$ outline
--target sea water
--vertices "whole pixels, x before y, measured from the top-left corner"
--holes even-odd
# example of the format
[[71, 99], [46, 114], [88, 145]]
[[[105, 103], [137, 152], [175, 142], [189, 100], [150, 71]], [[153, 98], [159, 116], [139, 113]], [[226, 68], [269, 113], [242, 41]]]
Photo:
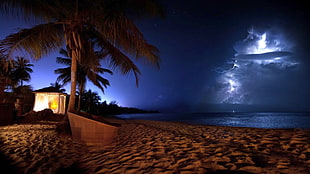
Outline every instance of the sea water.
[[141, 119], [146, 120], [169, 121], [175, 121], [188, 123], [193, 124], [213, 125], [218, 126], [246, 127], [259, 128], [275, 128], [279, 129], [294, 128], [301, 128], [310, 129], [310, 113], [282, 113], [268, 112], [264, 113], [244, 112], [226, 112], [224, 113], [161, 113], [139, 114], [128, 114], [118, 115], [119, 118], [128, 119]]

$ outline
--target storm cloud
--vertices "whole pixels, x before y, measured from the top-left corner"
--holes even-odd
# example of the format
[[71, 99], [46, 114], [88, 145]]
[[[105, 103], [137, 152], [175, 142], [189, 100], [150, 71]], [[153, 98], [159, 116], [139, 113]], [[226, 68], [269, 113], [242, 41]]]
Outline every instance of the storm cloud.
[[[299, 62], [294, 57], [293, 43], [285, 39], [284, 33], [278, 33], [274, 35], [272, 32], [264, 31], [266, 32], [258, 32], [253, 28], [248, 31], [248, 35], [245, 39], [238, 41], [234, 47], [236, 52], [234, 57], [227, 63], [231, 65], [228, 69], [220, 68], [223, 71], [219, 71], [219, 76], [217, 79], [217, 93], [214, 100], [218, 103], [233, 104], [278, 104], [279, 99], [289, 96], [287, 89], [292, 89], [288, 86], [292, 85], [287, 80], [288, 77], [293, 78], [298, 68]], [[283, 86], [286, 86], [285, 90], [283, 90]]]

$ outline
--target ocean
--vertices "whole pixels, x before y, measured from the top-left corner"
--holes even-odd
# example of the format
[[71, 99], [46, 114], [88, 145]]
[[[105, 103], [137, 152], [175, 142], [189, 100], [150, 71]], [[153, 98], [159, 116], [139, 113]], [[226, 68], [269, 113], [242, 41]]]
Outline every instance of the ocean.
[[193, 124], [213, 125], [218, 126], [244, 127], [261, 128], [271, 128], [282, 129], [293, 128], [310, 129], [310, 113], [284, 113], [268, 112], [264, 113], [248, 112], [227, 112], [223, 113], [161, 113], [139, 114], [126, 114], [118, 115], [119, 118], [126, 119], [141, 119], [146, 120], [169, 121], [175, 121], [188, 123]]

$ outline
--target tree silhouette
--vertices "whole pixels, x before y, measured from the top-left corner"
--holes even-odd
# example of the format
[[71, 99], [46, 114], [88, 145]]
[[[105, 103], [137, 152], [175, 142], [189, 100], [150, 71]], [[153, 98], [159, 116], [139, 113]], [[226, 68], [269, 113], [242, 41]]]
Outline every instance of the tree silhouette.
[[[78, 0], [74, 1], [52, 0], [43, 0], [32, 2], [21, 0], [1, 0], [0, 7], [6, 14], [15, 14], [29, 18], [37, 18], [41, 20], [41, 23], [30, 28], [20, 30], [16, 33], [8, 36], [0, 42], [0, 52], [7, 55], [10, 59], [17, 52], [24, 52], [32, 58], [37, 59], [54, 51], [59, 49], [65, 43], [69, 55], [72, 59], [71, 68], [71, 92], [68, 110], [73, 112], [75, 103], [77, 62], [87, 61], [93, 58], [102, 57], [108, 59], [112, 68], [119, 68], [124, 75], [132, 71], [136, 78], [136, 83], [138, 83], [138, 76], [140, 72], [138, 68], [129, 56], [137, 58], [142, 58], [155, 65], [159, 65], [158, 49], [147, 42], [144, 37], [130, 17], [140, 16], [161, 16], [163, 11], [160, 5], [154, 0]], [[98, 52], [97, 56], [94, 52]]]
[[62, 87], [64, 87], [64, 84], [60, 84], [57, 80], [55, 83], [50, 83], [51, 87], [53, 87], [58, 91], [64, 93], [65, 93], [66, 90]]
[[[81, 95], [82, 95], [85, 88], [87, 78], [90, 81], [96, 86], [104, 93], [104, 88], [106, 88], [110, 85], [109, 81], [101, 76], [99, 75], [102, 74], [107, 73], [112, 74], [112, 71], [109, 70], [104, 68], [101, 68], [99, 63], [98, 62], [99, 59], [94, 59], [98, 61], [94, 62], [89, 62], [84, 64], [78, 63], [77, 66], [77, 83], [79, 91], [78, 106], [78, 112], [80, 109], [80, 105]], [[71, 76], [71, 66], [72, 60], [68, 55], [66, 50], [62, 49], [61, 49], [60, 53], [66, 57], [57, 57], [57, 63], [59, 63], [69, 66], [65, 68], [60, 68], [55, 70], [55, 73], [59, 75], [57, 79], [58, 83], [59, 82], [61, 81], [64, 85], [70, 82]]]
[[29, 60], [26, 59], [22, 57], [17, 57], [16, 60], [13, 61], [13, 68], [11, 74], [11, 78], [13, 82], [20, 83], [20, 86], [23, 86], [23, 81], [30, 81], [31, 78], [30, 73], [31, 73], [34, 71], [30, 68], [34, 65], [29, 63]]
[[94, 113], [97, 107], [100, 103], [100, 99], [101, 99], [99, 95], [97, 94], [99, 93], [94, 92], [89, 89], [89, 90], [85, 92], [81, 95], [81, 99], [83, 107], [88, 113]]

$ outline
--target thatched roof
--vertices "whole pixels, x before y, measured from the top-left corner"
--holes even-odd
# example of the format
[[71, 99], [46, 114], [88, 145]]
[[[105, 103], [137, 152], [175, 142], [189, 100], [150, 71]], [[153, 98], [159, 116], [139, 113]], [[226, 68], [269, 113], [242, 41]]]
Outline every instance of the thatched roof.
[[60, 93], [64, 93], [58, 89], [54, 87], [50, 86], [51, 87], [47, 87], [39, 89], [34, 91], [35, 93], [38, 92], [47, 92]]

